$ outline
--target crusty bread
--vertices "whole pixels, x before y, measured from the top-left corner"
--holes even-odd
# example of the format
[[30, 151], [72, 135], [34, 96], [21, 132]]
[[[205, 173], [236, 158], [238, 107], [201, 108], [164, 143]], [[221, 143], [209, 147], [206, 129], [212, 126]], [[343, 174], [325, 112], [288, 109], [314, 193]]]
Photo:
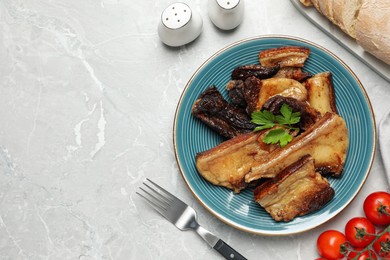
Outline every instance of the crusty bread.
[[312, 6], [312, 4], [311, 0], [300, 0], [301, 3], [306, 6]]
[[316, 9], [320, 11], [320, 3], [319, 2], [323, 0], [311, 0], [312, 3]]
[[325, 0], [317, 0], [318, 2], [319, 9], [321, 13], [327, 17], [334, 23], [335, 23], [335, 21], [333, 17], [333, 0], [323, 1]]
[[364, 0], [359, 13], [356, 24], [356, 33], [357, 41], [364, 49], [385, 62], [390, 64], [390, 0]]
[[301, 0], [302, 3], [307, 6], [311, 3], [319, 12], [325, 16], [348, 35], [353, 38], [368, 52], [387, 63], [390, 64], [390, 0]]
[[[355, 26], [356, 20], [358, 16], [360, 8], [362, 4], [362, 0], [344, 0], [344, 8], [343, 19], [346, 31], [351, 37], [356, 38], [356, 30]], [[367, 0], [370, 1], [372, 0]]]
[[[330, 18], [327, 19], [329, 19], [333, 22], [341, 29], [346, 32], [344, 22], [343, 23], [344, 4], [344, 0], [334, 0], [332, 6], [332, 15], [334, 15]], [[322, 1], [326, 2], [324, 0]]]
[[311, 0], [312, 5], [321, 13], [325, 16], [332, 22], [335, 24], [346, 33], [353, 38], [356, 38], [355, 25], [356, 20], [362, 0]]
[[327, 18], [338, 26], [346, 33], [353, 38], [356, 38], [355, 25], [358, 12], [361, 5], [361, 0], [320, 0], [320, 12], [326, 16]]

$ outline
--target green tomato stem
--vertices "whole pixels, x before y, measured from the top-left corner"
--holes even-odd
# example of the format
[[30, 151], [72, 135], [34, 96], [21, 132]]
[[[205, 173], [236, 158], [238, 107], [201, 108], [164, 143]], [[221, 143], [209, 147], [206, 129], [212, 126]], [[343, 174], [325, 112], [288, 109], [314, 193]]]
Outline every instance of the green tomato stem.
[[[370, 235], [375, 236], [375, 239], [355, 256], [352, 260], [358, 260], [358, 259], [363, 252], [367, 250], [370, 250], [374, 244], [381, 236], [387, 232], [390, 232], [390, 225], [388, 225], [381, 233], [375, 234], [371, 234], [367, 233], [367, 235]], [[350, 251], [354, 251], [352, 250], [347, 250]]]

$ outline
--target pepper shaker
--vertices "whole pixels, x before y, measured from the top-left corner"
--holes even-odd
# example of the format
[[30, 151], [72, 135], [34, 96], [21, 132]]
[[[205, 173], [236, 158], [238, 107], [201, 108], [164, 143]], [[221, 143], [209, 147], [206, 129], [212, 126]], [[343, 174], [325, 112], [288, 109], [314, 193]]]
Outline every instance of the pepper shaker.
[[235, 28], [242, 22], [244, 15], [244, 0], [208, 0], [208, 13], [210, 18], [214, 25], [223, 30], [231, 30]]
[[193, 10], [185, 3], [178, 2], [170, 5], [162, 12], [161, 18], [158, 27], [158, 34], [162, 42], [169, 46], [175, 47], [179, 46], [184, 45], [196, 39], [200, 34], [202, 30], [203, 24], [202, 18], [198, 13]]

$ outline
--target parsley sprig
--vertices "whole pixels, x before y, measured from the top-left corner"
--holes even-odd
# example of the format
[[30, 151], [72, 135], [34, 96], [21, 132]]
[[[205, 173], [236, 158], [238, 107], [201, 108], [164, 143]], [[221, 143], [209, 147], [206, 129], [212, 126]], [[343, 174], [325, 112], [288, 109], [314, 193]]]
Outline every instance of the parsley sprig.
[[293, 112], [292, 108], [286, 104], [283, 104], [280, 110], [280, 115], [275, 115], [271, 112], [267, 110], [256, 111], [251, 114], [251, 122], [258, 125], [253, 131], [258, 131], [271, 128], [275, 126], [280, 126], [281, 128], [274, 129], [268, 132], [263, 139], [263, 142], [267, 144], [275, 144], [279, 143], [281, 147], [283, 147], [292, 141], [293, 137], [289, 134], [288, 130], [298, 130], [293, 125], [300, 121], [300, 112]]

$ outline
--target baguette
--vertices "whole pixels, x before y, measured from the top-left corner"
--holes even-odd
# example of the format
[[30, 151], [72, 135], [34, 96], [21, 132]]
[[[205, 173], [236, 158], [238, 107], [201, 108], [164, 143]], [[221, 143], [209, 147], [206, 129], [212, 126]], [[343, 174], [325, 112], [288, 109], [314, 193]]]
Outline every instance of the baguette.
[[321, 12], [320, 5], [320, 3], [319, 2], [323, 0], [311, 0], [311, 1], [315, 8]]
[[[351, 37], [356, 39], [356, 27], [355, 29], [356, 20], [358, 16], [360, 8], [362, 4], [362, 0], [344, 0], [343, 19], [344, 24], [346, 33], [351, 36]], [[367, 1], [372, 1], [370, 0], [369, 0]]]
[[312, 6], [312, 4], [311, 0], [300, 0], [301, 3], [306, 6]]
[[390, 0], [365, 0], [360, 9], [359, 15], [356, 22], [356, 34], [357, 42], [367, 51], [388, 64], [390, 64]]
[[[346, 30], [343, 19], [344, 7], [344, 0], [334, 0], [333, 3], [332, 7], [333, 13], [332, 11], [333, 16], [331, 18], [327, 18], [334, 22], [339, 28], [345, 32], [346, 32]], [[324, 0], [322, 1], [326, 2]]]
[[301, 0], [301, 3], [307, 6], [313, 6], [321, 13], [348, 35], [357, 41], [358, 44], [363, 47], [363, 49], [388, 64], [390, 64], [390, 0]]
[[[333, 4], [334, 0], [330, 0], [328, 1], [320, 0], [318, 4], [320, 12], [324, 15], [329, 18], [329, 20], [333, 22], [334, 23], [336, 23], [335, 18], [334, 20], [333, 9]], [[335, 0], [336, 1], [341, 1], [339, 0]]]

